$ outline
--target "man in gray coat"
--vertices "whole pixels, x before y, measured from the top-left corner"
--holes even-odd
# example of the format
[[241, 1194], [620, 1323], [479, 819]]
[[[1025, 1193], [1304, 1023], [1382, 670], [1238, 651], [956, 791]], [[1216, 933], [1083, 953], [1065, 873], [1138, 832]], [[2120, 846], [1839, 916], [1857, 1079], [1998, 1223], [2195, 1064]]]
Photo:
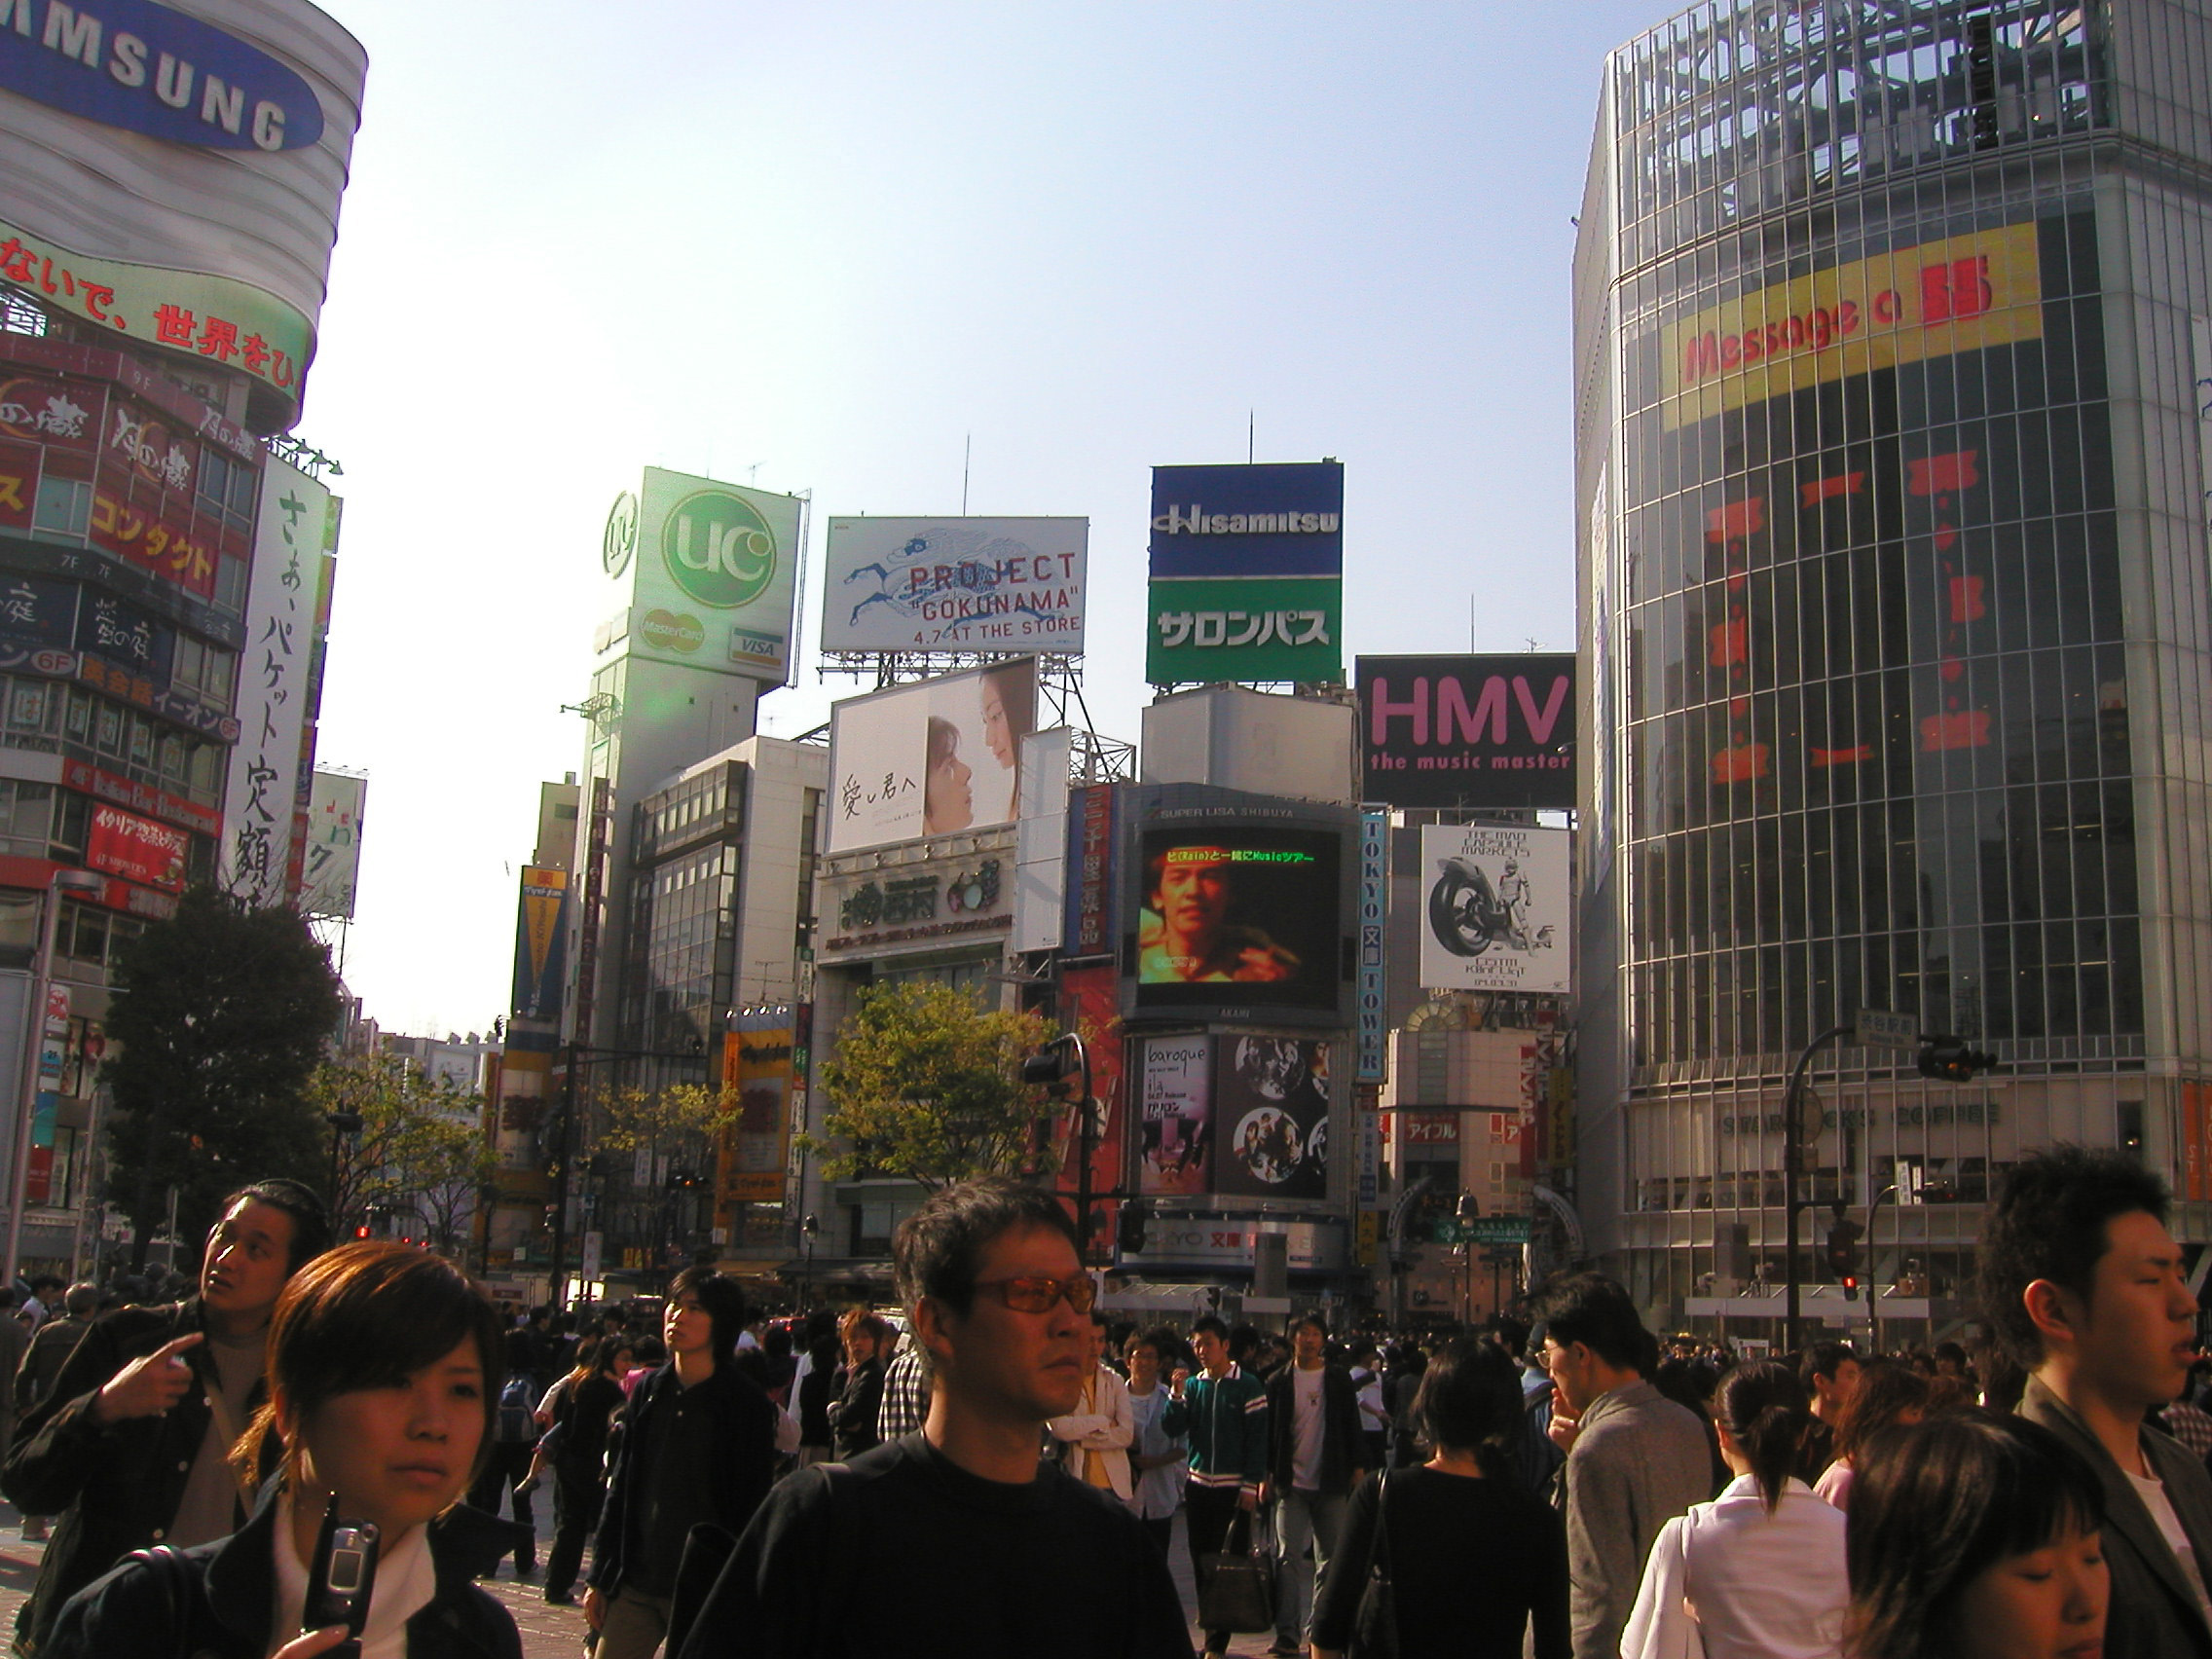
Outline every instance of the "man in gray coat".
[[1623, 1285], [1603, 1275], [1582, 1272], [1553, 1285], [1539, 1302], [1541, 1354], [1556, 1390], [1551, 1434], [1568, 1452], [1558, 1493], [1566, 1516], [1571, 1582], [1570, 1614], [1575, 1659], [1615, 1659], [1653, 1539], [1666, 1522], [1713, 1496], [1712, 1459], [1704, 1429], [1693, 1413], [1666, 1398], [1643, 1378], [1656, 1359], [1656, 1346]]
[[2098, 1473], [2105, 1493], [2104, 1551], [2112, 1581], [2103, 1651], [2131, 1659], [2212, 1659], [2212, 1609], [2207, 1605], [2206, 1575], [2212, 1568], [2212, 1480], [2202, 1463], [2163, 1433], [2145, 1425], [2146, 1414], [2180, 1395], [2196, 1353], [2196, 1302], [2186, 1281], [2181, 1250], [2166, 1230], [2168, 1197], [2157, 1177], [2123, 1153], [2063, 1146], [2024, 1159], [2008, 1173], [1985, 1220], [1976, 1264], [1984, 1317], [2012, 1357], [2031, 1372], [2019, 1412], [2073, 1445]]

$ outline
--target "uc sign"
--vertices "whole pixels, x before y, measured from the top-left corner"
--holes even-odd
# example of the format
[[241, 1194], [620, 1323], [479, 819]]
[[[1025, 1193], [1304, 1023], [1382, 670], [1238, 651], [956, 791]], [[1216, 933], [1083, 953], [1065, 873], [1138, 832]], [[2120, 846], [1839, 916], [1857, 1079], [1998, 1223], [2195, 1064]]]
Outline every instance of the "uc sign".
[[320, 103], [305, 79], [279, 59], [209, 24], [149, 0], [0, 0], [0, 88], [80, 117], [167, 141], [203, 147], [275, 152], [309, 147], [320, 139], [324, 124]]

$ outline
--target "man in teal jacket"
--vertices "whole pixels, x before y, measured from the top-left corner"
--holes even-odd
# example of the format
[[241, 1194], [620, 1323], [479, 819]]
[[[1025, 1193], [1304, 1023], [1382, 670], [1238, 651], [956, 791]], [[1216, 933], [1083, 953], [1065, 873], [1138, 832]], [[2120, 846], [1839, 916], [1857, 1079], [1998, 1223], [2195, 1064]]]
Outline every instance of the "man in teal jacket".
[[[1172, 1379], [1171, 1400], [1183, 1402], [1191, 1450], [1186, 1497], [1187, 1530], [1195, 1567], [1202, 1576], [1205, 1557], [1221, 1552], [1239, 1515], [1246, 1520], [1241, 1541], [1249, 1542], [1250, 1521], [1270, 1467], [1269, 1410], [1265, 1383], [1231, 1361], [1227, 1326], [1217, 1315], [1207, 1314], [1196, 1321], [1190, 1341], [1202, 1370], [1195, 1377], [1179, 1370]], [[1225, 1654], [1232, 1633], [1225, 1629], [1205, 1632], [1205, 1653]]]

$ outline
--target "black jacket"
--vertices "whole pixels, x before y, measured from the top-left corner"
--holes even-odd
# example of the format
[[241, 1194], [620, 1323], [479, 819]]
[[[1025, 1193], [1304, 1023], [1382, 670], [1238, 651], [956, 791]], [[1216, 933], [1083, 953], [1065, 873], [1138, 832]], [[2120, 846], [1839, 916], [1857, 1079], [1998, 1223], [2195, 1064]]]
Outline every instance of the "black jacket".
[[[1366, 1466], [1366, 1448], [1357, 1402], [1357, 1389], [1346, 1368], [1331, 1364], [1324, 1366], [1321, 1403], [1323, 1432], [1318, 1491], [1325, 1495], [1343, 1495], [1350, 1492], [1354, 1469]], [[1267, 1384], [1271, 1440], [1270, 1471], [1276, 1493], [1292, 1489], [1296, 1431], [1294, 1398], [1295, 1364], [1285, 1364]]]
[[886, 1367], [881, 1357], [872, 1357], [860, 1366], [846, 1368], [838, 1396], [828, 1406], [827, 1417], [832, 1435], [832, 1453], [837, 1460], [848, 1460], [881, 1444], [878, 1422]]
[[[631, 1554], [642, 1548], [652, 1498], [644, 1489], [654, 1460], [656, 1441], [686, 1392], [670, 1361], [641, 1380], [619, 1418], [605, 1507], [595, 1540], [588, 1583], [607, 1597], [621, 1587]], [[719, 1512], [692, 1517], [741, 1533], [774, 1482], [779, 1412], [765, 1394], [728, 1363], [688, 1390], [694, 1403], [709, 1410], [716, 1430], [703, 1484], [712, 1493]], [[659, 1576], [673, 1581], [679, 1562], [656, 1563]]]
[[[90, 1415], [94, 1394], [129, 1363], [188, 1333], [205, 1331], [198, 1297], [177, 1304], [122, 1309], [92, 1323], [65, 1361], [49, 1393], [22, 1419], [0, 1480], [0, 1491], [24, 1514], [61, 1516], [47, 1547], [36, 1589], [18, 1616], [18, 1650], [35, 1652], [63, 1602], [132, 1551], [162, 1542], [181, 1504], [191, 1468], [211, 1419], [205, 1390], [213, 1373], [203, 1343], [187, 1351], [196, 1384], [164, 1416], [135, 1418], [103, 1428]], [[248, 1413], [262, 1402], [263, 1387], [257, 1382]]]
[[[169, 1563], [130, 1559], [75, 1596], [62, 1607], [42, 1652], [46, 1659], [169, 1659], [186, 1652], [198, 1659], [263, 1659], [269, 1650], [276, 1588], [276, 1489], [272, 1484], [246, 1527], [230, 1537], [181, 1552]], [[408, 1659], [522, 1659], [522, 1642], [510, 1613], [472, 1580], [513, 1547], [517, 1528], [459, 1504], [430, 1525], [427, 1539], [436, 1575], [436, 1595], [407, 1622]], [[176, 1628], [176, 1590], [190, 1591], [183, 1633]]]

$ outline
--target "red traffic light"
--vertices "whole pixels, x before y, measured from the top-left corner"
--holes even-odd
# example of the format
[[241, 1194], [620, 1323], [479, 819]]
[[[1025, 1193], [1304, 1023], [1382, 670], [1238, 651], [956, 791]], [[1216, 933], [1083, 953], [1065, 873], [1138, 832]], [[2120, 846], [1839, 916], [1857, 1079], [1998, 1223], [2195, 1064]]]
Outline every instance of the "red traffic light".
[[370, 1237], [370, 1229], [365, 1225], [358, 1225], [354, 1230], [354, 1238], [359, 1239], [366, 1239]]
[[1847, 1300], [1856, 1300], [1858, 1296], [1859, 1284], [1859, 1277], [1855, 1274], [1847, 1274], [1843, 1277], [1842, 1284]]

